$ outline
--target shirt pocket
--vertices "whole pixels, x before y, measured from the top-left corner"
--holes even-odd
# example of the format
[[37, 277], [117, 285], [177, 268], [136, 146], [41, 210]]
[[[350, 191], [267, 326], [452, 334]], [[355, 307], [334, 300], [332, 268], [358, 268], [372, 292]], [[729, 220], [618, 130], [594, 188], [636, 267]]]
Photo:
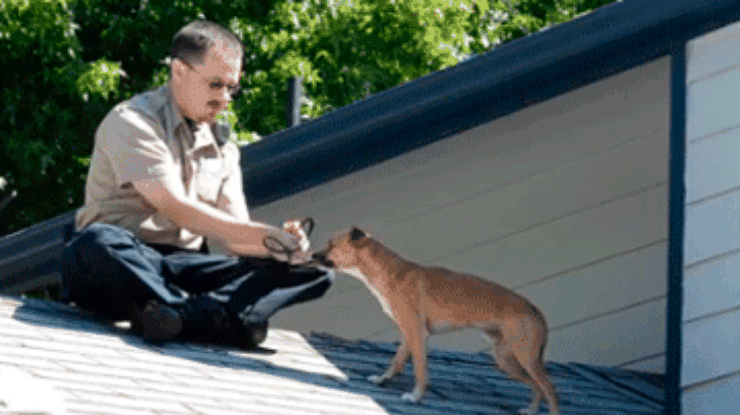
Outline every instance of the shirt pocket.
[[200, 199], [215, 205], [218, 199], [226, 177], [224, 162], [221, 158], [204, 158], [200, 160], [196, 181], [196, 190]]

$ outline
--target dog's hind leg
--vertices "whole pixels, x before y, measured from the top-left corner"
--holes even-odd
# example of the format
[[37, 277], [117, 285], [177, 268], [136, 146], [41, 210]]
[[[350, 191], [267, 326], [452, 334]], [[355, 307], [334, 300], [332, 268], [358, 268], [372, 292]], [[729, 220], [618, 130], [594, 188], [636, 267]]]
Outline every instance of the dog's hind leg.
[[[540, 394], [543, 395], [547, 402], [550, 410], [550, 415], [559, 415], [559, 409], [558, 396], [553, 385], [550, 381], [544, 367], [543, 356], [544, 344], [534, 350], [518, 349], [513, 351], [520, 365], [526, 372], [531, 380], [535, 389], [539, 390]], [[537, 412], [539, 404], [539, 398], [535, 404], [534, 400], [528, 409], [521, 413], [532, 415]]]
[[493, 344], [494, 348], [493, 356], [499, 369], [506, 373], [515, 380], [519, 381], [532, 387], [532, 401], [529, 407], [519, 410], [520, 414], [532, 415], [536, 413], [539, 407], [542, 397], [539, 389], [534, 383], [526, 371], [519, 363], [517, 358], [509, 344], [499, 333], [493, 331], [489, 331], [483, 336]]
[[[531, 398], [531, 402], [528, 407], [520, 409], [518, 412], [523, 415], [533, 415], [537, 413], [542, 399], [542, 394], [540, 390], [528, 375], [524, 369], [519, 363], [517, 359], [513, 353], [510, 353], [501, 360], [504, 360], [503, 368], [509, 375], [523, 383], [532, 387]], [[497, 358], [497, 362], [501, 367], [503, 362], [500, 362]]]

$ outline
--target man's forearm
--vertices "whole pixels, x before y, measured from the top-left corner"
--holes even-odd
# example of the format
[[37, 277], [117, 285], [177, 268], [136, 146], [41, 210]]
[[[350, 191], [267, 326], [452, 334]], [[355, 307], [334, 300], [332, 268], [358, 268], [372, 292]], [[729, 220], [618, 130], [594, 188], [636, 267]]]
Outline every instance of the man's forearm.
[[162, 212], [178, 225], [200, 235], [205, 236], [210, 239], [221, 241], [223, 245], [229, 246], [234, 244], [243, 245], [254, 245], [255, 255], [266, 255], [267, 252], [262, 242], [265, 237], [275, 231], [273, 227], [257, 222], [240, 220], [222, 211], [204, 203], [190, 200], [180, 200], [176, 206], [171, 206]]
[[261, 223], [236, 218], [218, 209], [199, 201], [186, 197], [175, 179], [171, 177], [164, 176], [133, 183], [136, 190], [158, 211], [162, 213], [179, 226], [217, 241], [237, 254], [265, 256], [269, 254], [263, 243], [264, 237], [269, 235], [278, 237], [282, 237], [280, 229]]

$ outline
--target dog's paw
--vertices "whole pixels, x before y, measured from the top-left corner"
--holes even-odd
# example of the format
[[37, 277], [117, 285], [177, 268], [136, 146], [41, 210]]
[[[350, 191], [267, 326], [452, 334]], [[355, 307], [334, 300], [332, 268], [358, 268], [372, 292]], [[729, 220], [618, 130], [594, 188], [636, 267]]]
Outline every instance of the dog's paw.
[[411, 393], [405, 393], [401, 396], [401, 400], [406, 402], [413, 403], [418, 403], [420, 402], [420, 398], [418, 398], [415, 394]]
[[376, 385], [380, 385], [386, 381], [386, 380], [383, 376], [379, 375], [372, 375], [368, 377], [367, 380]]
[[517, 411], [518, 414], [521, 415], [535, 415], [538, 411], [536, 408], [534, 409], [530, 407], [525, 407], [527, 408], [522, 408]]

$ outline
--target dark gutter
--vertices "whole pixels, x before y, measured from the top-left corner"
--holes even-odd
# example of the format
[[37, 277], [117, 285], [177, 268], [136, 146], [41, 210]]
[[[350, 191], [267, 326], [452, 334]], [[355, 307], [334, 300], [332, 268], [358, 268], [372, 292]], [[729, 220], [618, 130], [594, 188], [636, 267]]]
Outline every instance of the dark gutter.
[[0, 238], [0, 292], [6, 294], [18, 294], [32, 290], [46, 287], [59, 281], [58, 263], [61, 253], [65, 236], [74, 220], [74, 212], [69, 212], [54, 218]]

